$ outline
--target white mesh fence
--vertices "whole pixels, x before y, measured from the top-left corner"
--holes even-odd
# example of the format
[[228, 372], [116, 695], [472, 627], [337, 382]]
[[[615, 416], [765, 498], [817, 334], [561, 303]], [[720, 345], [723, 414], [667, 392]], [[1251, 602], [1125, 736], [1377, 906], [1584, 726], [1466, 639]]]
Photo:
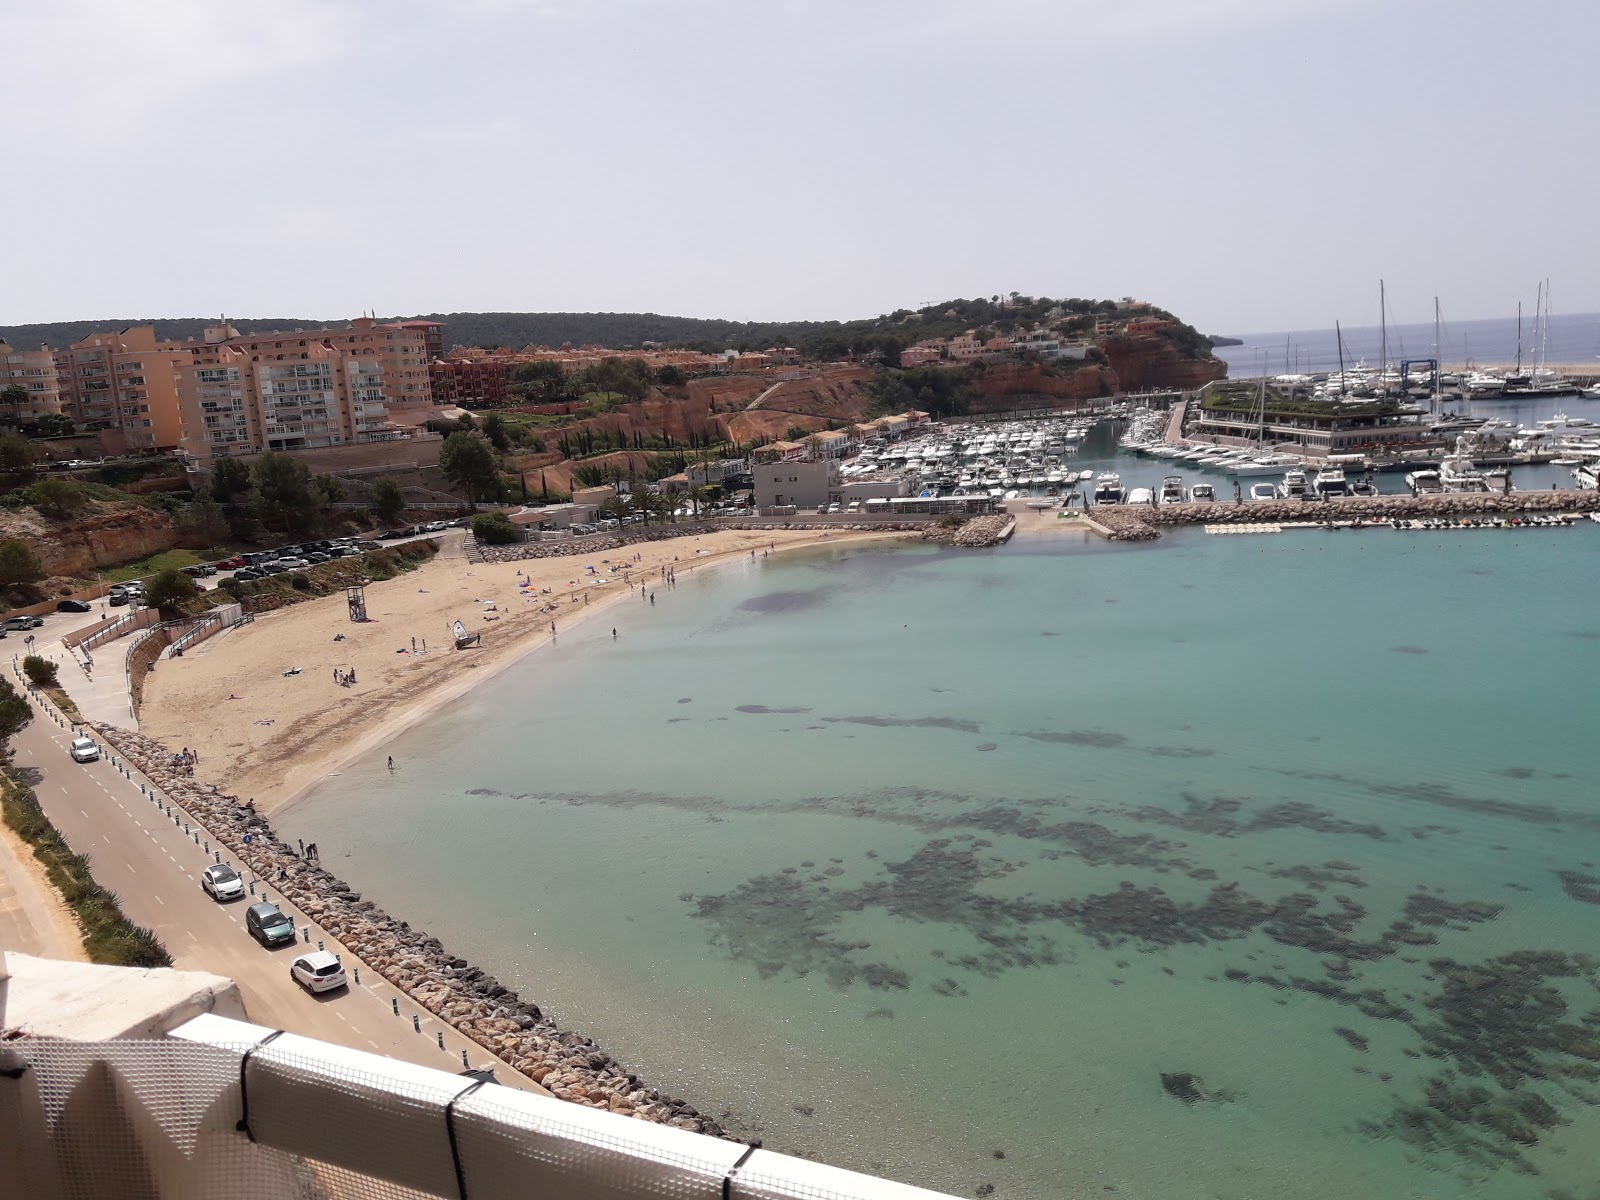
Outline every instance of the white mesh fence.
[[15, 1158], [17, 1194], [48, 1200], [228, 1198], [232, 1200], [379, 1200], [438, 1197], [705, 1200], [909, 1200], [934, 1194], [643, 1121], [299, 1038], [275, 1036], [251, 1045], [170, 1040], [89, 1042], [17, 1040], [0, 1047], [0, 1159]]

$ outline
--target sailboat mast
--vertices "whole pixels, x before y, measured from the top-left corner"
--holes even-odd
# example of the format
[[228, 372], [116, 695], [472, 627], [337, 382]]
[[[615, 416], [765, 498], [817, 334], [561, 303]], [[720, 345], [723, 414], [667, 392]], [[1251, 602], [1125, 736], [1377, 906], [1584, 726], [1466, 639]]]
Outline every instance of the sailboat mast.
[[1339, 368], [1339, 375], [1342, 396], [1346, 389], [1345, 366], [1342, 345], [1342, 331], [1339, 323], [1336, 319], [1336, 336], [1338, 348]]
[[1519, 300], [1517, 310], [1517, 337], [1515, 374], [1520, 376], [1521, 372], [1522, 348], [1522, 305]]
[[1387, 340], [1386, 317], [1386, 292], [1384, 280], [1380, 279], [1380, 315], [1381, 337], [1380, 362], [1380, 388], [1383, 395], [1387, 396], [1388, 392], [1387, 371]]
[[1435, 355], [1432, 400], [1430, 411], [1437, 412], [1439, 407], [1440, 387], [1440, 375], [1442, 359], [1442, 348], [1440, 336], [1440, 313], [1438, 297], [1435, 296]]

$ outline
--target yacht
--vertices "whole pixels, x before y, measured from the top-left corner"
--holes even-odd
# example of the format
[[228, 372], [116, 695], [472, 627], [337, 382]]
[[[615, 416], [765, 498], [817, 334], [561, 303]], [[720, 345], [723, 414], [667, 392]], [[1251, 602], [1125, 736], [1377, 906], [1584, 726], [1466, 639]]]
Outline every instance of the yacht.
[[1272, 501], [1277, 499], [1277, 486], [1269, 483], [1258, 483], [1252, 485], [1250, 489], [1248, 499], [1252, 501]]
[[1444, 490], [1457, 493], [1476, 492], [1485, 492], [1489, 489], [1486, 480], [1468, 455], [1465, 438], [1458, 438], [1455, 452], [1441, 459], [1439, 475]]
[[1349, 494], [1349, 487], [1343, 469], [1337, 466], [1329, 465], [1319, 469], [1314, 479], [1313, 486], [1317, 495], [1326, 498], [1330, 496], [1343, 496]]
[[1140, 487], [1129, 491], [1125, 502], [1129, 505], [1139, 505], [1148, 506], [1152, 504], [1154, 499], [1154, 494], [1151, 489]]
[[1165, 477], [1162, 481], [1158, 498], [1161, 505], [1176, 504], [1184, 503], [1185, 494], [1182, 476], [1172, 475]]
[[1290, 468], [1300, 466], [1300, 459], [1290, 455], [1268, 455], [1251, 460], [1246, 460], [1230, 465], [1226, 468], [1229, 474], [1239, 477], [1246, 477], [1281, 474]]
[[1407, 485], [1416, 495], [1426, 495], [1442, 493], [1444, 489], [1438, 469], [1427, 468], [1406, 473], [1405, 480]]
[[1113, 472], [1106, 472], [1101, 474], [1095, 482], [1093, 498], [1095, 504], [1118, 504], [1123, 502], [1126, 494], [1118, 474]]
[[1577, 488], [1584, 490], [1600, 490], [1600, 460], [1591, 460], [1574, 468], [1571, 473]]
[[1298, 500], [1310, 498], [1311, 490], [1305, 469], [1295, 468], [1285, 472], [1283, 483], [1277, 485], [1278, 498]]
[[1189, 499], [1191, 503], [1213, 502], [1217, 499], [1214, 485], [1207, 483], [1199, 483], [1192, 486], [1189, 490]]

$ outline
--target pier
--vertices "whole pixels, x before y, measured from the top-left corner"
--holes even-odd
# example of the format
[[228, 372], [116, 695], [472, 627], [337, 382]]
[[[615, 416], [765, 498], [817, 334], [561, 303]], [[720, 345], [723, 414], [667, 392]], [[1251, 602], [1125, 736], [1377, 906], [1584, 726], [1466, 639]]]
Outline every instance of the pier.
[[1319, 501], [1298, 500], [1189, 503], [1158, 506], [1101, 505], [1091, 508], [1089, 526], [1110, 540], [1149, 540], [1159, 537], [1162, 526], [1204, 525], [1209, 533], [1238, 531], [1259, 532], [1293, 528], [1392, 528], [1395, 521], [1418, 522], [1417, 529], [1457, 527], [1473, 518], [1489, 518], [1491, 527], [1525, 528], [1547, 525], [1545, 518], [1563, 517], [1578, 521], [1600, 507], [1600, 500], [1594, 492], [1568, 491], [1492, 493], [1453, 493], [1411, 496], [1342, 497]]

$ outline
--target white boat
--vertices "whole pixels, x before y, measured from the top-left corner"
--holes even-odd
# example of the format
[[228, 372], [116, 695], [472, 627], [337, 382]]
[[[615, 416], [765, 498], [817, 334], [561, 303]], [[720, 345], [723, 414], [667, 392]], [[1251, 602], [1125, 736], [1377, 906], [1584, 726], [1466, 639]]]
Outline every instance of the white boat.
[[1136, 505], [1149, 506], [1154, 502], [1154, 493], [1150, 488], [1132, 488], [1128, 493], [1125, 503], [1129, 505]]
[[1584, 490], [1600, 490], [1600, 461], [1592, 460], [1572, 469], [1572, 476], [1577, 487]]
[[1213, 502], [1217, 499], [1214, 485], [1207, 483], [1199, 483], [1192, 486], [1189, 490], [1189, 499], [1191, 503]]
[[1162, 481], [1158, 498], [1159, 504], [1163, 505], [1184, 503], [1185, 494], [1182, 476], [1172, 475], [1165, 477]]
[[1313, 486], [1317, 495], [1324, 497], [1349, 495], [1349, 487], [1343, 469], [1337, 466], [1329, 465], [1320, 469], [1314, 478]]
[[1417, 495], [1441, 493], [1444, 489], [1440, 477], [1439, 470], [1428, 468], [1406, 473], [1405, 480], [1407, 486]]
[[1481, 493], [1489, 490], [1483, 475], [1468, 455], [1466, 439], [1458, 436], [1455, 452], [1441, 459], [1439, 475], [1444, 490], [1454, 493]]
[[1097, 478], [1093, 496], [1094, 504], [1118, 504], [1124, 501], [1126, 494], [1118, 474], [1113, 472], [1104, 472]]
[[1247, 498], [1252, 501], [1272, 501], [1278, 499], [1276, 485], [1265, 483], [1252, 484]]
[[1293, 467], [1301, 465], [1299, 459], [1289, 455], [1270, 455], [1252, 460], [1245, 460], [1227, 467], [1227, 472], [1237, 477], [1249, 477], [1280, 474]]
[[1278, 497], [1284, 499], [1307, 499], [1310, 494], [1310, 486], [1304, 469], [1296, 468], [1285, 471], [1284, 480], [1277, 487]]

